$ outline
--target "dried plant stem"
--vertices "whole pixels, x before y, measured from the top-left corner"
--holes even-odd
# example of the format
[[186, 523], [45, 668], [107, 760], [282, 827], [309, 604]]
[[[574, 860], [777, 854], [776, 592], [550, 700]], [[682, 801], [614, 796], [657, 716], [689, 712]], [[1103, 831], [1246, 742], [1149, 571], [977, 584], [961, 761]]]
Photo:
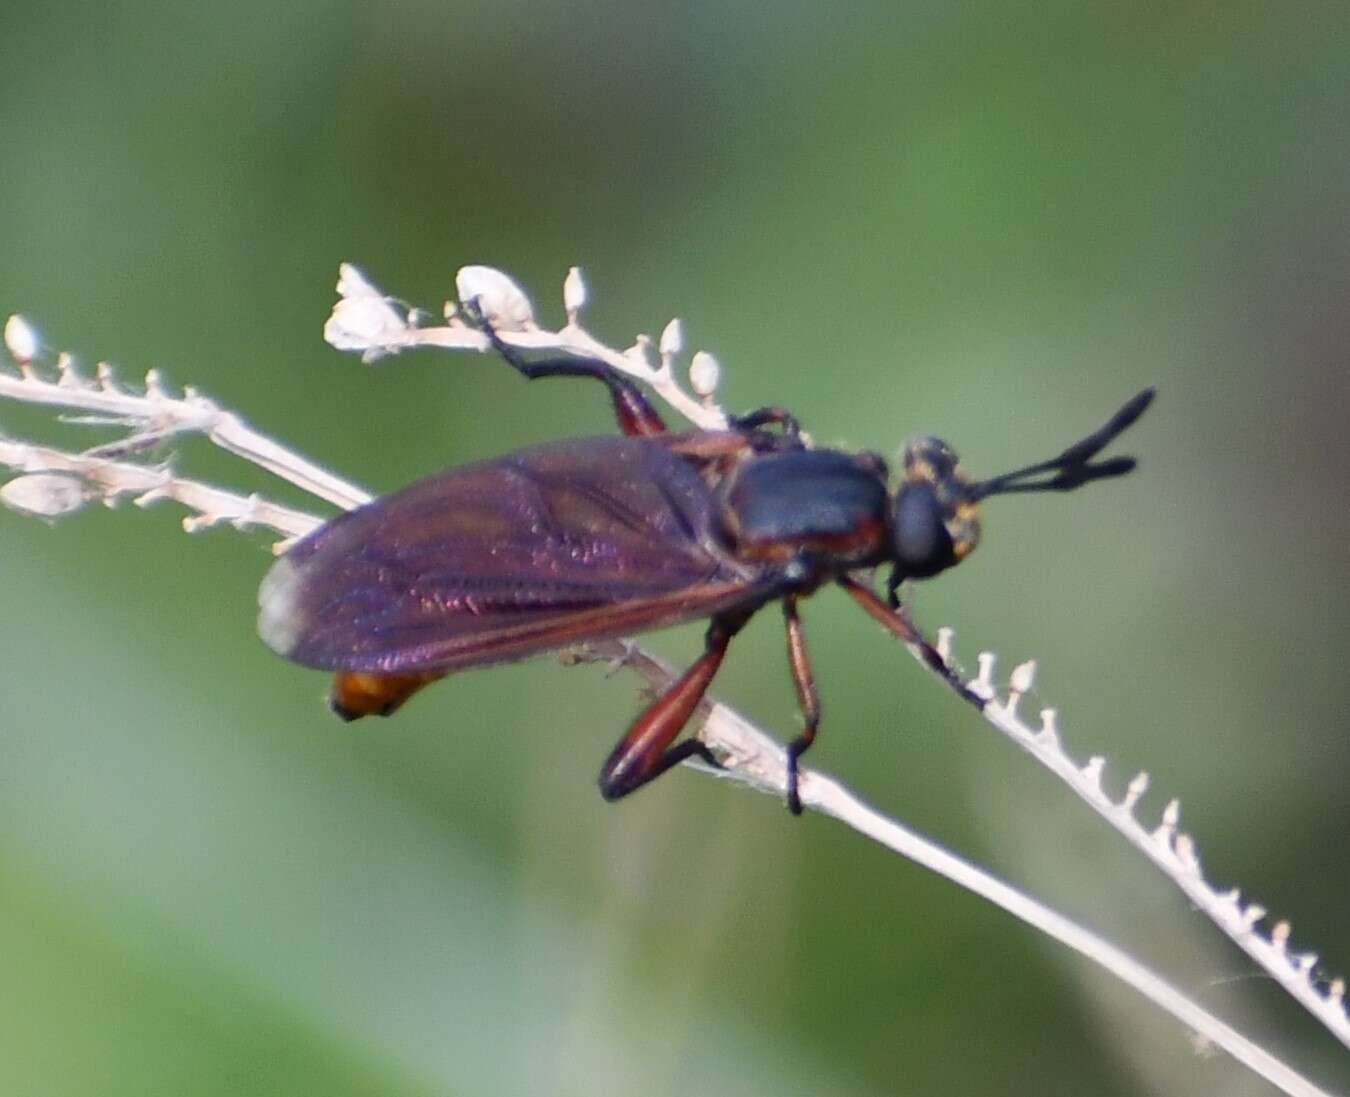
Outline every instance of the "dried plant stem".
[[[1350, 1047], [1350, 1018], [1345, 1009], [1345, 980], [1332, 979], [1323, 991], [1314, 980], [1316, 955], [1288, 951], [1289, 922], [1277, 922], [1266, 937], [1256, 929], [1266, 912], [1256, 904], [1241, 905], [1236, 889], [1220, 893], [1203, 879], [1193, 839], [1177, 831], [1179, 804], [1170, 803], [1159, 826], [1149, 831], [1133, 813], [1149, 782], [1145, 773], [1135, 776], [1122, 803], [1111, 802], [1100, 785], [1105, 760], [1095, 757], [1082, 767], [1063, 751], [1055, 726], [1055, 711], [1042, 712], [1042, 727], [1032, 730], [1017, 718], [1018, 702], [1031, 689], [1035, 663], [1023, 663], [1012, 672], [1006, 703], [999, 700], [992, 678], [995, 657], [985, 652], [979, 656], [980, 674], [962, 691], [959, 684], [930, 665], [912, 645], [909, 651], [924, 668], [966, 700], [973, 699], [984, 718], [1067, 784], [1160, 869], [1250, 957], [1273, 976], [1299, 1003], [1345, 1044]], [[458, 280], [461, 297], [481, 293], [488, 315], [527, 325], [531, 342], [518, 345], [565, 346], [563, 333], [541, 332], [534, 324], [532, 306], [516, 284], [502, 274], [480, 266]], [[389, 302], [363, 274], [345, 264], [338, 287], [340, 298], [325, 333], [339, 349], [361, 350], [368, 359], [397, 349], [383, 344], [379, 336], [347, 343], [332, 337], [336, 321], [355, 302]], [[567, 302], [568, 329], [576, 329], [584, 291]], [[950, 630], [940, 631], [938, 648], [950, 665], [952, 635]], [[634, 361], [634, 354], [605, 350], [604, 361]], [[673, 377], [673, 354], [662, 354], [663, 376]], [[420, 345], [416, 334], [403, 333], [404, 345]], [[598, 354], [589, 336], [585, 353]], [[575, 267], [567, 282], [580, 285]], [[459, 350], [460, 344], [448, 341], [436, 344]], [[634, 348], [651, 343], [649, 338], [639, 337]], [[726, 413], [718, 409], [719, 422], [726, 423]]]
[[67, 474], [80, 478], [90, 494], [111, 505], [126, 494], [140, 507], [165, 499], [173, 500], [196, 512], [184, 519], [184, 527], [189, 533], [224, 522], [238, 529], [267, 528], [286, 536], [280, 547], [316, 528], [321, 518], [260, 499], [257, 495], [244, 496], [192, 480], [175, 477], [167, 467], [151, 467], [0, 439], [0, 465], [32, 474]]
[[[190, 530], [224, 522], [242, 528], [262, 525], [294, 538], [316, 527], [317, 517], [173, 476], [166, 468], [118, 460], [179, 434], [194, 432], [326, 501], [350, 510], [368, 500], [367, 494], [247, 427], [239, 418], [189, 390], [180, 400], [166, 396], [152, 372], [143, 395], [121, 390], [102, 366], [97, 384], [78, 378], [67, 358], [58, 361], [59, 381], [43, 381], [21, 357], [19, 377], [0, 374], [0, 396], [96, 412], [135, 430], [124, 441], [81, 454], [0, 440], [0, 463], [25, 472], [29, 479], [50, 475], [74, 477], [91, 497], [110, 501], [129, 493], [140, 504], [171, 497], [196, 512], [184, 524]], [[980, 698], [983, 716], [1058, 775], [1141, 850], [1331, 1030], [1350, 1044], [1340, 981], [1324, 996], [1311, 984], [1312, 959], [1287, 953], [1287, 926], [1262, 939], [1253, 928], [1264, 911], [1239, 907], [1235, 892], [1221, 897], [1203, 882], [1190, 838], [1176, 833], [1176, 809], [1170, 806], [1159, 829], [1146, 832], [1132, 812], [1147, 783], [1136, 777], [1123, 803], [1115, 804], [1100, 790], [1101, 759], [1079, 768], [1060, 749], [1052, 712], [1043, 713], [1043, 726], [1035, 732], [1017, 720], [1018, 701], [1031, 685], [1031, 664], [1016, 669], [1007, 701], [995, 697], [991, 656], [980, 656], [981, 674], [967, 687]], [[834, 780], [804, 769], [799, 786], [803, 803], [964, 886], [1095, 961], [1285, 1092], [1309, 1097], [1323, 1092], [1119, 950], [1013, 888], [867, 806]], [[726, 424], [726, 414], [711, 401], [717, 369], [697, 360], [690, 377], [704, 402], [695, 401], [674, 379], [673, 359], [679, 350], [678, 326], [669, 324], [660, 344], [661, 366], [645, 361], [651, 340], [640, 339], [623, 355], [597, 344], [575, 321], [586, 294], [575, 271], [569, 276], [566, 303], [570, 323], [556, 334], [535, 327], [529, 303], [509, 279], [487, 268], [466, 268], [472, 295], [514, 346], [572, 350], [602, 358], [653, 386], [673, 407], [707, 428]], [[369, 359], [413, 346], [485, 350], [482, 334], [454, 320], [446, 328], [420, 328], [353, 268], [344, 266], [339, 287], [344, 296], [324, 332], [336, 347], [360, 351]], [[785, 755], [778, 743], [726, 706], [710, 700], [703, 705], [701, 735], [726, 767], [712, 772], [782, 796], [786, 788]], [[631, 644], [603, 644], [586, 649], [583, 658], [617, 660], [660, 689], [674, 679], [669, 667]], [[950, 633], [944, 634], [938, 647], [949, 656]]]
[[[1288, 947], [1291, 928], [1287, 919], [1276, 922], [1266, 937], [1257, 928], [1268, 912], [1257, 903], [1242, 903], [1238, 889], [1220, 891], [1205, 880], [1194, 840], [1179, 829], [1180, 803], [1174, 799], [1167, 804], [1157, 827], [1146, 829], [1134, 812], [1149, 785], [1148, 774], [1140, 772], [1130, 782], [1123, 800], [1113, 801], [1102, 788], [1105, 759], [1096, 755], [1080, 766], [1063, 750], [1057, 728], [1057, 714], [1052, 708], [1041, 711], [1041, 727], [1032, 729], [1017, 716], [1021, 696], [1031, 687], [1034, 664], [1023, 664], [1013, 671], [1007, 701], [998, 700], [992, 682], [994, 656], [983, 652], [979, 657], [979, 675], [967, 685], [974, 694], [987, 700], [982, 709], [985, 719], [1052, 772], [1180, 888], [1194, 906], [1212, 920], [1239, 947], [1346, 1046], [1350, 1046], [1350, 1021], [1344, 1005], [1345, 983], [1339, 977], [1328, 982], [1324, 991], [1314, 982], [1317, 954], [1292, 952]], [[943, 647], [949, 649], [951, 633], [946, 629]]]
[[[839, 782], [814, 770], [802, 769], [799, 779], [802, 805], [833, 818], [887, 848], [923, 866], [996, 905], [1102, 967], [1287, 1093], [1316, 1094], [1324, 1092], [1284, 1063], [1192, 1001], [1164, 979], [1116, 947], [1024, 893], [870, 807]], [[699, 765], [706, 772], [723, 775], [780, 798], [786, 789], [786, 756], [781, 746], [725, 704], [711, 702], [703, 708], [703, 739], [727, 758], [727, 770], [718, 771]], [[611, 657], [636, 670], [654, 690], [666, 689], [676, 678], [675, 671], [662, 661], [630, 645], [597, 652], [598, 657]]]
[[100, 456], [117, 457], [145, 451], [182, 434], [199, 433], [220, 447], [337, 506], [348, 509], [369, 500], [371, 496], [250, 428], [237, 416], [189, 388], [180, 399], [165, 393], [158, 370], [147, 373], [144, 393], [132, 393], [119, 386], [109, 365], [99, 364], [96, 382], [83, 378], [76, 372], [72, 359], [64, 355], [58, 361], [59, 379], [47, 382], [34, 372], [30, 362], [19, 362], [22, 371], [18, 377], [0, 373], [0, 396], [24, 402], [93, 412], [102, 417], [90, 421], [97, 425], [132, 425], [136, 429], [129, 437], [94, 451]]
[[[501, 341], [524, 350], [555, 350], [600, 359], [621, 372], [651, 387], [666, 403], [701, 429], [718, 430], [727, 427], [728, 416], [710, 398], [717, 376], [716, 362], [703, 352], [694, 356], [692, 380], [710, 373], [711, 378], [696, 385], [707, 390], [702, 403], [685, 391], [676, 379], [672, 362], [682, 349], [680, 325], [674, 320], [667, 324], [658, 343], [643, 334], [623, 353], [602, 344], [581, 327], [578, 317], [587, 295], [578, 268], [570, 270], [563, 290], [567, 323], [557, 331], [544, 330], [535, 323], [531, 304], [518, 286], [500, 271], [480, 266], [463, 268], [455, 281], [462, 301], [476, 301], [492, 319]], [[340, 299], [324, 328], [325, 339], [337, 349], [361, 352], [366, 363], [416, 347], [488, 352], [492, 345], [482, 332], [462, 322], [454, 305], [446, 305], [447, 326], [425, 327], [413, 323], [421, 313], [407, 309], [375, 287], [358, 268], [345, 263], [341, 266], [337, 288]], [[653, 347], [660, 357], [656, 366], [650, 360]]]

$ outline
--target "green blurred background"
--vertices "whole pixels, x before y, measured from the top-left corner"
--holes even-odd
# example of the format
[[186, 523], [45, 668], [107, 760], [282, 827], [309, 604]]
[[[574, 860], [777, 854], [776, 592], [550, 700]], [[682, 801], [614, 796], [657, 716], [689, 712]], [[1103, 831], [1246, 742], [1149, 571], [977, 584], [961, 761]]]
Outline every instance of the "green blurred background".
[[[894, 451], [909, 434], [938, 431], [986, 475], [1058, 450], [1148, 382], [1160, 386], [1158, 405], [1128, 437], [1140, 474], [1083, 494], [991, 504], [984, 547], [965, 568], [917, 591], [920, 621], [957, 626], [959, 654], [1040, 659], [1039, 687], [1076, 755], [1106, 754], [1113, 792], [1141, 767], [1154, 775], [1147, 816], [1176, 794], [1214, 881], [1238, 884], [1294, 923], [1294, 943], [1321, 951], [1329, 974], [1350, 970], [1347, 774], [1350, 414], [1350, 11], [1344, 3], [730, 5], [241, 3], [7, 4], [0, 43], [0, 311], [26, 311], [57, 346], [199, 386], [268, 431], [373, 489], [538, 440], [611, 429], [605, 400], [585, 385], [528, 390], [504, 367], [466, 356], [415, 354], [366, 370], [320, 341], [339, 260], [357, 261], [387, 290], [435, 309], [466, 262], [510, 270], [555, 324], [567, 266], [587, 270], [593, 331], [619, 344], [680, 314], [690, 342], [720, 356], [728, 406], [790, 405], [821, 441]], [[324, 678], [278, 661], [254, 638], [254, 590], [269, 558], [261, 535], [182, 535], [176, 508], [89, 510], [54, 526], [0, 512], [5, 647], [0, 731], [0, 1092], [7, 1094], [1268, 1094], [1268, 1088], [1125, 990], [995, 910], [830, 822], [685, 772], [613, 807], [593, 787], [599, 764], [638, 706], [633, 680], [541, 662], [465, 675], [425, 694], [394, 721], [341, 726], [323, 708]], [[825, 593], [805, 613], [826, 714], [814, 761], [879, 805], [1114, 938], [1332, 1088], [1350, 1088], [1348, 1057], [1077, 800], [939, 688], [840, 595]], [[738, 642], [716, 691], [785, 738], [796, 720], [777, 614], [767, 613]], [[298, 499], [202, 443], [185, 444], [180, 467], [210, 480]], [[4, 433], [77, 445], [89, 437], [31, 408], [0, 406]], [[678, 660], [698, 650], [697, 629], [652, 641]]]

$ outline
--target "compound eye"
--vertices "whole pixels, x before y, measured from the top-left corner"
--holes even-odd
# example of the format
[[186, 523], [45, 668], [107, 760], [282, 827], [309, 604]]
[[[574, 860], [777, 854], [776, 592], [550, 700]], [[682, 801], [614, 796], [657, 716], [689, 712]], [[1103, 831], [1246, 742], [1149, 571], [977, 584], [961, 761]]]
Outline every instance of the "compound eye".
[[932, 483], [920, 481], [903, 484], [896, 498], [893, 519], [893, 535], [896, 563], [903, 577], [924, 578], [934, 575], [957, 562], [952, 541], [944, 522], [943, 509]]

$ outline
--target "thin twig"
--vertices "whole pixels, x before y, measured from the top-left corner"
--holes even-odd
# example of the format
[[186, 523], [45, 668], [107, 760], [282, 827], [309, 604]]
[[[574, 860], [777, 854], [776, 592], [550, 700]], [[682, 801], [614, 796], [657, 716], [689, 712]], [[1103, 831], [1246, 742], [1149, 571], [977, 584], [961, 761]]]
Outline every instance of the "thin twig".
[[[705, 352], [696, 353], [690, 363], [691, 387], [705, 398], [700, 402], [683, 389], [674, 375], [673, 361], [683, 348], [679, 321], [668, 322], [658, 343], [643, 334], [623, 353], [601, 344], [580, 325], [578, 317], [588, 295], [579, 269], [570, 269], [563, 291], [568, 323], [554, 332], [537, 326], [528, 298], [510, 278], [491, 267], [463, 267], [455, 280], [461, 301], [477, 300], [504, 343], [527, 350], [557, 350], [597, 358], [649, 386], [673, 408], [702, 429], [719, 430], [727, 426], [727, 414], [710, 399], [719, 379], [715, 360]], [[380, 292], [354, 265], [343, 263], [336, 288], [340, 297], [324, 327], [325, 340], [338, 350], [359, 351], [367, 364], [403, 350], [420, 348], [489, 351], [492, 344], [481, 331], [464, 323], [453, 303], [445, 307], [447, 326], [425, 327], [415, 323], [423, 314]], [[650, 361], [654, 346], [659, 357], [657, 366]]]
[[[1094, 755], [1084, 764], [1077, 763], [1063, 750], [1055, 709], [1042, 709], [1040, 728], [1032, 729], [1018, 715], [1019, 701], [1032, 688], [1035, 662], [1020, 664], [1011, 674], [1007, 700], [999, 701], [992, 681], [996, 658], [990, 653], [979, 654], [977, 677], [967, 684], [970, 691], [985, 700], [982, 710], [985, 719], [1068, 785], [1086, 803], [1138, 849], [1185, 893], [1190, 902], [1210, 919], [1340, 1041], [1350, 1047], [1350, 1020], [1345, 1009], [1345, 981], [1339, 977], [1326, 982], [1323, 990], [1315, 980], [1318, 957], [1315, 953], [1289, 950], [1291, 926], [1288, 920], [1275, 921], [1266, 937], [1257, 930], [1268, 913], [1262, 904], [1242, 902], [1238, 888], [1221, 891], [1205, 880], [1193, 837], [1179, 830], [1180, 802], [1174, 798], [1165, 806], [1158, 825], [1150, 830], [1136, 817], [1135, 808], [1149, 787], [1149, 775], [1143, 771], [1133, 776], [1121, 801], [1113, 801], [1102, 788], [1106, 759]], [[941, 630], [940, 646], [950, 655], [952, 630]]]
[[[1192, 1001], [1174, 986], [1118, 948], [1017, 889], [867, 805], [836, 780], [812, 769], [801, 769], [799, 790], [803, 805], [831, 817], [889, 849], [933, 871], [990, 902], [1103, 967], [1163, 1009], [1231, 1053], [1238, 1060], [1287, 1093], [1322, 1093], [1312, 1082]], [[720, 771], [692, 762], [701, 771], [726, 777], [782, 799], [786, 791], [786, 753], [779, 744], [729, 707], [714, 700], [700, 710], [705, 722], [699, 735], [717, 751], [727, 769]], [[637, 671], [652, 689], [660, 691], [672, 685], [677, 675], [668, 664], [630, 644], [597, 645], [590, 657], [619, 662]]]
[[267, 501], [256, 495], [245, 496], [174, 475], [168, 466], [146, 466], [0, 439], [0, 464], [29, 474], [7, 482], [0, 490], [0, 499], [13, 508], [53, 519], [95, 499], [113, 506], [122, 495], [132, 497], [136, 505], [143, 507], [164, 499], [171, 499], [196, 512], [182, 520], [186, 532], [196, 532], [224, 522], [237, 529], [266, 528], [282, 534], [287, 539], [278, 543], [276, 551], [283, 551], [295, 539], [303, 536], [322, 523], [318, 517]]
[[187, 432], [201, 434], [220, 447], [337, 506], [349, 509], [370, 500], [369, 494], [286, 449], [190, 387], [178, 398], [166, 392], [158, 369], [146, 373], [143, 393], [134, 393], [122, 387], [109, 363], [99, 362], [94, 380], [81, 376], [71, 355], [61, 354], [56, 361], [56, 380], [44, 380], [34, 367], [38, 339], [16, 337], [16, 328], [29, 326], [18, 317], [11, 317], [6, 327], [6, 339], [13, 354], [16, 343], [22, 354], [14, 354], [20, 371], [18, 377], [0, 372], [0, 396], [28, 403], [70, 408], [96, 413], [97, 417], [80, 422], [133, 428], [133, 433], [123, 441], [99, 448], [98, 456], [118, 457], [152, 448]]
[[[0, 396], [97, 412], [133, 430], [124, 440], [80, 455], [22, 443], [0, 442], [0, 462], [28, 473], [0, 489], [3, 501], [53, 518], [89, 498], [113, 499], [128, 493], [141, 503], [172, 497], [198, 513], [184, 522], [189, 529], [224, 521], [239, 527], [262, 525], [295, 537], [315, 527], [317, 517], [175, 477], [165, 468], [116, 460], [186, 432], [202, 433], [217, 444], [322, 498], [350, 510], [369, 496], [247, 427], [239, 418], [188, 389], [181, 400], [168, 397], [152, 372], [144, 395], [127, 393], [102, 366], [97, 384], [80, 379], [66, 356], [58, 360], [59, 380], [43, 381], [32, 367], [37, 339], [11, 338], [8, 326], [5, 336], [21, 375], [0, 375]], [[1313, 1096], [1323, 1092], [1109, 944], [862, 803], [839, 784], [815, 771], [802, 771], [802, 802], [972, 890], [1102, 965], [1287, 1093]], [[461, 271], [460, 296], [475, 298], [512, 345], [566, 350], [599, 357], [654, 387], [674, 408], [709, 430], [726, 425], [726, 414], [711, 401], [717, 379], [716, 363], [696, 354], [689, 377], [700, 403], [675, 381], [673, 359], [681, 352], [678, 323], [668, 324], [659, 346], [660, 366], [648, 361], [652, 341], [642, 336], [625, 355], [601, 346], [576, 323], [586, 293], [577, 272], [570, 273], [564, 296], [569, 323], [557, 333], [538, 329], [525, 295], [501, 273], [482, 267]], [[1123, 804], [1113, 805], [1101, 794], [1099, 760], [1080, 770], [1061, 753], [1052, 765], [1048, 744], [1058, 749], [1051, 712], [1039, 733], [1016, 721], [1017, 700], [1030, 687], [1030, 669], [1018, 668], [1008, 702], [994, 699], [991, 660], [981, 657], [981, 674], [968, 688], [980, 695], [986, 718], [1048, 765], [1178, 882], [1205, 888], [1189, 839], [1175, 834], [1175, 813], [1170, 810], [1163, 826], [1142, 844], [1128, 827], [1147, 836], [1132, 815], [1143, 785], [1137, 778]], [[447, 328], [418, 327], [416, 314], [384, 296], [355, 269], [344, 265], [339, 289], [343, 296], [324, 332], [336, 347], [361, 351], [368, 360], [414, 346], [483, 350], [487, 342], [447, 307]], [[727, 767], [717, 773], [782, 796], [786, 788], [785, 755], [776, 742], [725, 705], [708, 700], [701, 735]], [[595, 645], [585, 657], [616, 659], [659, 687], [673, 680], [669, 668], [632, 645]], [[1296, 969], [1310, 988], [1311, 959], [1291, 959], [1283, 948], [1287, 933], [1278, 927], [1268, 943], [1255, 936], [1253, 907], [1242, 911], [1248, 947], [1252, 937]], [[1343, 984], [1335, 983], [1315, 1014], [1331, 1027], [1344, 1019]], [[41, 478], [69, 477], [81, 486], [76, 492]], [[1228, 896], [1197, 904], [1213, 917]], [[1295, 985], [1255, 956], [1298, 997]], [[939, 644], [949, 653], [950, 633]]]
[[[1271, 974], [1289, 993], [1341, 1041], [1350, 1047], [1350, 1018], [1345, 1009], [1345, 980], [1333, 979], [1322, 989], [1315, 980], [1316, 955], [1288, 951], [1289, 922], [1276, 922], [1267, 938], [1256, 929], [1266, 912], [1256, 904], [1241, 905], [1236, 889], [1221, 893], [1203, 880], [1193, 839], [1176, 831], [1180, 805], [1172, 800], [1157, 828], [1148, 831], [1134, 815], [1134, 809], [1147, 787], [1147, 775], [1137, 775], [1121, 804], [1105, 796], [1100, 782], [1104, 759], [1093, 757], [1085, 767], [1074, 762], [1060, 747], [1053, 709], [1042, 713], [1042, 728], [1033, 731], [1017, 719], [1018, 701], [1031, 687], [1035, 663], [1024, 663], [1013, 672], [1007, 703], [999, 703], [992, 681], [993, 655], [979, 655], [980, 674], [965, 687], [951, 672], [951, 630], [940, 630], [938, 648], [948, 662], [945, 671], [932, 666], [915, 645], [906, 645], [919, 664], [979, 710], [984, 718], [1067, 784], [1160, 869], [1254, 961]], [[476, 293], [483, 285], [495, 291], [486, 307], [490, 315], [511, 319], [525, 317], [533, 325], [533, 310], [522, 291], [505, 275], [487, 268], [469, 268], [468, 289]], [[391, 301], [354, 267], [343, 265], [335, 317], [347, 307], [349, 291], [366, 304]], [[568, 327], [555, 334], [530, 328], [531, 341], [520, 346], [565, 346], [564, 332], [576, 330], [583, 297], [567, 305]], [[360, 349], [367, 355], [384, 353], [378, 333], [367, 341], [342, 349]], [[633, 360], [632, 354], [598, 353], [589, 335], [585, 350], [609, 362]], [[434, 344], [453, 349], [477, 349], [477, 344], [449, 341]], [[663, 356], [664, 375], [673, 376], [672, 356]], [[467, 295], [462, 274], [459, 287], [462, 300]], [[413, 327], [409, 345], [420, 345]], [[718, 422], [725, 424], [726, 414], [718, 408]], [[716, 384], [704, 390], [709, 401]], [[568, 282], [580, 278], [573, 269]]]

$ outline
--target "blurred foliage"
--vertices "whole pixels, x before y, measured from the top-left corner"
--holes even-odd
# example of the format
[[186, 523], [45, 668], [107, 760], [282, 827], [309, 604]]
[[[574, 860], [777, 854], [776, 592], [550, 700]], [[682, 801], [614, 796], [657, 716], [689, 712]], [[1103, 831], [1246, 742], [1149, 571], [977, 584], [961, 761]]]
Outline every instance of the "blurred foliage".
[[[723, 360], [727, 404], [793, 406], [820, 440], [894, 451], [906, 435], [937, 429], [986, 474], [1056, 451], [1150, 381], [1162, 396], [1128, 441], [1141, 473], [1082, 495], [991, 505], [984, 549], [958, 572], [916, 592], [921, 621], [955, 624], [967, 664], [981, 647], [1041, 661], [1041, 689], [1077, 754], [1107, 754], [1112, 788], [1147, 767], [1156, 781], [1146, 812], [1179, 794], [1209, 871], [1293, 918], [1296, 945], [1322, 949], [1329, 972], [1350, 970], [1347, 776], [1350, 342], [1350, 10], [1342, 3], [736, 5], [260, 3], [37, 4], [18, 0], [0, 41], [0, 308], [28, 312], [57, 345], [197, 385], [290, 443], [373, 488], [536, 440], [609, 429], [605, 405], [587, 385], [533, 390], [488, 360], [417, 354], [366, 371], [320, 342], [339, 260], [359, 262], [387, 289], [434, 308], [469, 261], [509, 269], [554, 318], [567, 265], [587, 269], [593, 330], [615, 342], [682, 315], [690, 340]], [[268, 560], [260, 537], [179, 534], [175, 512], [88, 512], [53, 527], [0, 513], [0, 599], [8, 626], [0, 739], [0, 1090], [28, 1094], [751, 1094], [1268, 1093], [1225, 1057], [1200, 1057], [1169, 1020], [999, 913], [820, 819], [791, 820], [778, 804], [682, 773], [615, 807], [594, 794], [595, 770], [637, 706], [632, 682], [543, 662], [466, 675], [427, 693], [390, 724], [339, 726], [321, 706], [322, 678], [274, 660], [253, 637], [253, 589]], [[826, 593], [806, 608], [826, 719], [813, 759], [883, 807], [1101, 929], [1333, 1088], [1350, 1085], [1346, 1057], [1121, 842], [922, 674], [841, 598]], [[717, 692], [787, 738], [796, 720], [774, 613], [739, 640]], [[265, 487], [262, 478], [193, 443], [181, 466], [230, 485]], [[48, 417], [4, 406], [6, 433], [71, 438]], [[684, 658], [698, 641], [687, 629], [654, 644]]]

